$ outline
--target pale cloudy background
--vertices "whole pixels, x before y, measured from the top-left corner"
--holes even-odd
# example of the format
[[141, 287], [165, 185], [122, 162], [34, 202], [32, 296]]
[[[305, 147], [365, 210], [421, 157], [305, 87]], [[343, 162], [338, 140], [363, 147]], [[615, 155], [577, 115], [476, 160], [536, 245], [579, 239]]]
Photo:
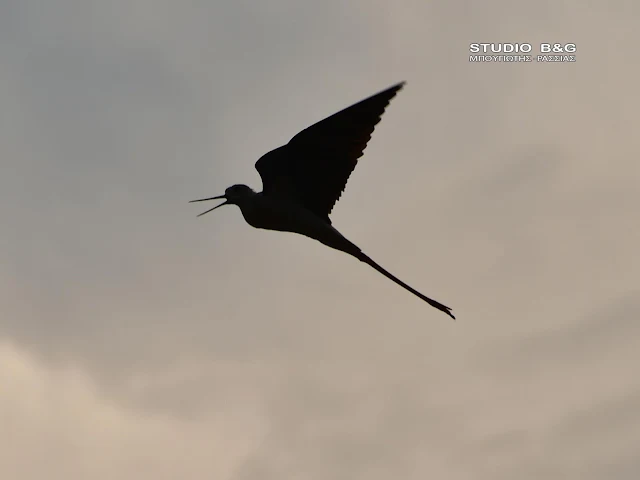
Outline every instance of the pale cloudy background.
[[[640, 475], [640, 266], [639, 69], [637, 59], [639, 5], [636, 1], [494, 2], [296, 2], [1, 0], [0, 13], [0, 479], [166, 479], [277, 480], [284, 479], [637, 479]], [[335, 225], [376, 260], [425, 293], [453, 307], [456, 323], [353, 259], [300, 236], [252, 230], [233, 206], [196, 220], [201, 208], [186, 201], [220, 192], [235, 182], [261, 187], [253, 162], [311, 123], [403, 79], [409, 82], [389, 107], [333, 216]], [[576, 42], [578, 62], [571, 64], [470, 64], [469, 42]]]

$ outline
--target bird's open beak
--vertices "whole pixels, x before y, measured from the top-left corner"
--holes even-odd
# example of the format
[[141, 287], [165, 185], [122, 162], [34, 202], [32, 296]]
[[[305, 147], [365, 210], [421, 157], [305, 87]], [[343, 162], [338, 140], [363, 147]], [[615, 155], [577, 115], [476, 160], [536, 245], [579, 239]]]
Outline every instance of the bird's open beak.
[[[225, 195], [220, 195], [222, 196], [217, 196], [203, 199], [193, 200], [188, 203], [190, 203], [206, 201], [219, 199], [223, 199], [227, 200]], [[197, 217], [199, 217], [216, 209], [224, 205], [228, 204], [228, 200], [224, 202], [198, 215]]]

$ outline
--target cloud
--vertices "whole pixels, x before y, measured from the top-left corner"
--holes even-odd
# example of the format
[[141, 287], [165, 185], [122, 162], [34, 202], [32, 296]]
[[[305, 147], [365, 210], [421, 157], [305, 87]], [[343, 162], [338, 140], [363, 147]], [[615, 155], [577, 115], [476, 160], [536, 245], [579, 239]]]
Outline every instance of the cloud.
[[[638, 203], [637, 66], [633, 61], [637, 6], [627, 2], [588, 7], [577, 1], [523, 6], [513, 1], [458, 7], [437, 2], [300, 4], [284, 0], [268, 3], [84, 2], [0, 2], [0, 145], [3, 170], [0, 179], [0, 316], [2, 407], [14, 441], [2, 446], [1, 478], [163, 478], [211, 476], [244, 480], [279, 478], [574, 478], [631, 476], [638, 466], [628, 452], [639, 441], [635, 423], [637, 342]], [[243, 181], [260, 189], [254, 161], [313, 122], [401, 79], [409, 82], [388, 109], [334, 214], [334, 225], [394, 274], [453, 308], [459, 321], [450, 322], [361, 263], [301, 237], [249, 229], [234, 206], [199, 220], [187, 201]], [[467, 45], [478, 41], [576, 42], [579, 54], [576, 64], [471, 64]]]
[[223, 411], [211, 412], [197, 421], [179, 420], [160, 414], [123, 411], [102, 397], [95, 383], [78, 369], [50, 369], [37, 362], [24, 351], [4, 342], [0, 348], [0, 376], [4, 387], [0, 404], [3, 415], [3, 439], [0, 452], [3, 476], [24, 479], [41, 478], [44, 470], [51, 479], [74, 478], [111, 478], [115, 475], [133, 479], [141, 475], [162, 479], [185, 475], [199, 477], [212, 475], [229, 476], [246, 453], [255, 447], [254, 441], [260, 438], [263, 426], [258, 417], [258, 411], [249, 403], [242, 405], [236, 401]]
[[599, 362], [612, 355], [620, 354], [627, 349], [634, 348], [639, 326], [636, 320], [640, 314], [640, 305], [636, 291], [610, 302], [603, 307], [571, 323], [562, 323], [553, 327], [542, 329], [523, 338], [504, 340], [493, 345], [483, 353], [490, 368], [512, 374], [521, 375], [525, 372], [543, 372], [554, 368], [571, 367], [576, 360], [584, 363]]

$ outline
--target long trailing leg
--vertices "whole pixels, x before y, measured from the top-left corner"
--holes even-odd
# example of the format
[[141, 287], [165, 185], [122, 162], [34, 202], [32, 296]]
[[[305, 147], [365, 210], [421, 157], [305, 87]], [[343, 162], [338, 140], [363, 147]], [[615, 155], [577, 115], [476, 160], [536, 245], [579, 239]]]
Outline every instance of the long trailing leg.
[[455, 320], [455, 316], [451, 312], [451, 308], [444, 305], [422, 294], [393, 275], [386, 270], [361, 251], [354, 255], [354, 256], [363, 262], [369, 265], [389, 279], [396, 283], [423, 300], [435, 308], [445, 313]]

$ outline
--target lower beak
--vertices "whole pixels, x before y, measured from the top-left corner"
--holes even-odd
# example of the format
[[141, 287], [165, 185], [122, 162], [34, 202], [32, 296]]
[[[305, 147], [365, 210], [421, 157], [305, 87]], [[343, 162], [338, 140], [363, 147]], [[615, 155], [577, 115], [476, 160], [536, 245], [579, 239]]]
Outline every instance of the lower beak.
[[[199, 202], [212, 200], [221, 199], [226, 199], [225, 195], [222, 195], [218, 196], [190, 201], [189, 203]], [[198, 215], [198, 217], [199, 217], [216, 209], [224, 205], [228, 204], [228, 201], [226, 201], [221, 204], [206, 211]]]

